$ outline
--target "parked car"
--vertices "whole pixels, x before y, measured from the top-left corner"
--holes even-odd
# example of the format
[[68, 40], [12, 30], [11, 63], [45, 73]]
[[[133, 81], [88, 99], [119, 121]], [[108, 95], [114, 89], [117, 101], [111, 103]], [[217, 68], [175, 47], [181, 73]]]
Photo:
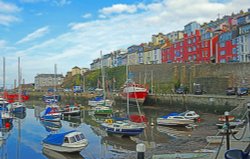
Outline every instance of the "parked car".
[[248, 88], [244, 87], [239, 87], [237, 90], [237, 95], [240, 96], [248, 95]]
[[178, 94], [185, 94], [185, 91], [183, 87], [180, 87], [178, 88], [174, 91]]
[[237, 89], [234, 87], [228, 87], [226, 90], [226, 95], [236, 95]]

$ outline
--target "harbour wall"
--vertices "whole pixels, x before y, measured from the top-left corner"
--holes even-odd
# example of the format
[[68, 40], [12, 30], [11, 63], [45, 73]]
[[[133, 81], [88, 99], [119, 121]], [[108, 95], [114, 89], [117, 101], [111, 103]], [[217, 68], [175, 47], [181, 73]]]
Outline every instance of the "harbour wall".
[[250, 87], [250, 63], [236, 63], [214, 64], [192, 64], [194, 63], [186, 64], [181, 64], [175, 63], [171, 64], [165, 63], [167, 64], [157, 64], [141, 65], [137, 65], [129, 66], [129, 72], [131, 72], [133, 79], [137, 82], [147, 84], [150, 86], [151, 92], [156, 93], [171, 93], [171, 88], [172, 90], [177, 82], [189, 88], [189, 93], [193, 93], [193, 85], [198, 82], [208, 94], [213, 94], [224, 95], [226, 87]]

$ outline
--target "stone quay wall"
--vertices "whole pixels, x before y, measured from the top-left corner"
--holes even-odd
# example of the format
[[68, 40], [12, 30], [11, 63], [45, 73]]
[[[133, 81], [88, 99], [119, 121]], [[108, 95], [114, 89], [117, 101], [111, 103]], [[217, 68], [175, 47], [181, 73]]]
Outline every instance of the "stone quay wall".
[[225, 94], [225, 89], [228, 87], [250, 87], [250, 63], [238, 63], [216, 64], [163, 64], [141, 65], [137, 65], [129, 66], [129, 70], [132, 74], [133, 79], [137, 82], [146, 84], [150, 85], [151, 92], [164, 93], [171, 93], [168, 91], [174, 88], [174, 84], [178, 81], [183, 85], [189, 88], [189, 92], [193, 93], [193, 85], [198, 82], [203, 88], [207, 94]]

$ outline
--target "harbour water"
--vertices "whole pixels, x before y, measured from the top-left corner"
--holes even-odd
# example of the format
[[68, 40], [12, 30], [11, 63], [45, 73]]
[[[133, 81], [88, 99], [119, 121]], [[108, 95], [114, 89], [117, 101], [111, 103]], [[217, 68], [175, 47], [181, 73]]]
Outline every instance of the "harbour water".
[[[77, 159], [84, 158], [88, 159], [115, 158], [136, 158], [136, 143], [145, 143], [147, 150], [146, 154], [148, 159], [151, 155], [169, 152], [186, 152], [204, 148], [207, 144], [205, 138], [207, 136], [216, 134], [216, 128], [215, 126], [217, 115], [201, 112], [200, 113], [202, 119], [200, 123], [196, 123], [197, 127], [195, 129], [177, 128], [172, 128], [161, 126], [157, 126], [155, 122], [157, 117], [161, 116], [173, 111], [166, 108], [155, 107], [151, 106], [146, 106], [142, 108], [142, 112], [146, 115], [149, 121], [145, 130], [141, 135], [129, 138], [123, 138], [115, 136], [108, 136], [105, 131], [101, 129], [99, 125], [105, 118], [101, 116], [93, 116], [90, 111], [82, 110], [81, 116], [68, 118], [68, 117], [63, 118], [60, 122], [50, 125], [41, 122], [38, 117], [43, 108], [42, 106], [36, 105], [28, 108], [25, 115], [14, 117], [13, 126], [9, 132], [7, 139], [1, 141], [0, 149], [1, 159], [43, 159], [47, 158], [52, 159], [66, 159], [72, 158]], [[46, 149], [43, 149], [41, 142], [48, 134], [58, 132], [64, 132], [69, 130], [77, 130], [83, 132], [85, 136], [89, 141], [89, 145], [82, 151], [76, 154], [72, 154], [60, 153]], [[115, 109], [124, 111], [125, 113], [126, 107], [117, 106]], [[136, 112], [136, 106], [130, 110]], [[182, 111], [181, 109], [174, 111]]]

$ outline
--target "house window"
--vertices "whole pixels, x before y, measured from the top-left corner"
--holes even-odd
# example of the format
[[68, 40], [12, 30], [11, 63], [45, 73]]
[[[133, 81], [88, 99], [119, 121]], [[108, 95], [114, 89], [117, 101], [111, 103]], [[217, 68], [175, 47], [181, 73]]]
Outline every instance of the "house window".
[[194, 45], [193, 47], [193, 51], [196, 51], [196, 47]]
[[225, 50], [221, 50], [223, 51], [220, 51], [220, 55], [225, 55]]
[[204, 40], [202, 43], [202, 48], [204, 48]]
[[220, 45], [220, 47], [225, 47], [225, 42], [221, 42]]
[[236, 54], [237, 52], [237, 48], [233, 48], [232, 51], [233, 54]]
[[237, 43], [237, 39], [233, 39], [232, 41], [232, 45], [236, 45]]
[[193, 41], [194, 44], [196, 42], [196, 38], [194, 36]]
[[220, 63], [226, 63], [226, 59], [220, 59]]
[[188, 44], [191, 44], [191, 39], [188, 39]]
[[188, 56], [188, 60], [192, 60], [192, 56]]
[[183, 42], [180, 42], [180, 46], [183, 46]]
[[196, 60], [197, 59], [196, 55], [193, 55], [193, 59]]
[[188, 52], [192, 52], [192, 47], [188, 47]]

